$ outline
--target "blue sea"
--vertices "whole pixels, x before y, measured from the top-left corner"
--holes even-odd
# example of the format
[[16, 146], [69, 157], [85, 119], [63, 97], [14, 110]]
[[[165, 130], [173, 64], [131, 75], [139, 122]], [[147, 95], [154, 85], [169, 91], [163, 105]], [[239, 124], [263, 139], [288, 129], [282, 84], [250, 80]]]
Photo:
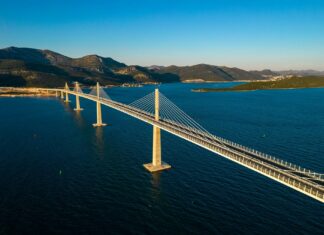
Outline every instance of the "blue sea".
[[[0, 98], [0, 234], [137, 234], [318, 234], [324, 234], [324, 205], [317, 201], [250, 170], [172, 135], [162, 131], [162, 159], [173, 167], [169, 170], [154, 174], [148, 173], [142, 165], [151, 161], [152, 141], [152, 126], [103, 105], [103, 121], [109, 125], [103, 128], [95, 128], [91, 125], [96, 121], [96, 107], [94, 102], [81, 99], [82, 112], [74, 112], [74, 97], [70, 96], [72, 102], [67, 104], [58, 98]], [[161, 92], [211, 133], [280, 158], [320, 173], [324, 173], [324, 89], [271, 90], [266, 91], [201, 93], [191, 92], [193, 88], [231, 86], [235, 83], [186, 84], [176, 84], [159, 85]], [[148, 85], [140, 88], [113, 88], [105, 90], [112, 99], [125, 103], [130, 103], [153, 91], [155, 86]]]

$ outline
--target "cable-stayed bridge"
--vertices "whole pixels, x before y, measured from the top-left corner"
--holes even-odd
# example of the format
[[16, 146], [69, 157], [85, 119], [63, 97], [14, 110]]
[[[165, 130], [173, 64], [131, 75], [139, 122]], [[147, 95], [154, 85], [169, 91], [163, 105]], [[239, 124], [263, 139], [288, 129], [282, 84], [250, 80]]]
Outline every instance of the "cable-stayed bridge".
[[98, 85], [92, 89], [90, 93], [84, 93], [77, 82], [72, 91], [66, 84], [64, 89], [39, 89], [51, 92], [55, 92], [57, 97], [60, 95], [65, 102], [69, 102], [69, 95], [74, 95], [76, 100], [76, 111], [82, 110], [80, 106], [80, 97], [96, 102], [97, 108], [97, 121], [93, 126], [98, 127], [106, 125], [102, 121], [101, 105], [107, 106], [152, 125], [153, 129], [152, 163], [144, 164], [144, 166], [149, 172], [159, 171], [171, 168], [167, 163], [162, 162], [161, 149], [161, 129], [208, 150], [252, 170], [270, 178], [317, 200], [324, 203], [324, 174], [317, 173], [269, 155], [235, 143], [214, 135], [210, 133], [161, 93], [157, 89], [144, 97], [129, 104], [125, 104], [112, 100], [104, 90]]

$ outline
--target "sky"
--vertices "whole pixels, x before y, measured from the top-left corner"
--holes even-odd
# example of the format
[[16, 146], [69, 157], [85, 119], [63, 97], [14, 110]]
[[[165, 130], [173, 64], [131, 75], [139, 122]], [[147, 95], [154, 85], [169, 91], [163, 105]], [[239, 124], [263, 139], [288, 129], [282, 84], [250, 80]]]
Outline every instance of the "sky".
[[79, 57], [89, 54], [96, 54], [106, 57], [110, 57], [130, 65], [135, 64], [146, 66], [151, 65], [190, 65], [202, 63], [240, 68], [249, 70], [258, 69], [284, 70], [289, 69], [309, 69], [324, 70], [324, 0], [318, 0], [184, 0], [114, 0], [93, 0], [89, 1], [79, 0], [0, 0], [0, 49], [11, 46], [49, 49], [71, 57]]

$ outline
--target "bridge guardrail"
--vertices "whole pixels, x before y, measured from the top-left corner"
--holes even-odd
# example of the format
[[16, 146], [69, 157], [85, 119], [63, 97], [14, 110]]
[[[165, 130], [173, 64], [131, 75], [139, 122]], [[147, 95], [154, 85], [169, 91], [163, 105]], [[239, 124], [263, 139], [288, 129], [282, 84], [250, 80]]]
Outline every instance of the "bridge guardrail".
[[[215, 140], [223, 142], [233, 147], [240, 148], [240, 149], [252, 154], [257, 155], [257, 156], [270, 161], [297, 172], [302, 173], [318, 180], [324, 180], [324, 174], [317, 173], [307, 169], [277, 158], [272, 156], [250, 148], [244, 146], [231, 141], [225, 139], [221, 137], [215, 136], [209, 133], [202, 132], [196, 129], [192, 131], [197, 132], [203, 135], [203, 137], [217, 139]], [[137, 112], [140, 112], [153, 118], [155, 116], [151, 113], [147, 112], [131, 107], [132, 106], [122, 105]], [[185, 129], [188, 129], [187, 127], [175, 122], [172, 120], [168, 120], [162, 119], [162, 121], [164, 121], [172, 123], [176, 125], [180, 126]], [[109, 100], [109, 102], [115, 102], [110, 100]]]
[[224, 142], [234, 147], [236, 147], [248, 152], [252, 154], [258, 155], [258, 156], [276, 163], [289, 169], [293, 170], [297, 172], [302, 173], [321, 181], [324, 180], [324, 174], [318, 173], [291, 163], [272, 156], [253, 149], [236, 143], [225, 139], [221, 137], [215, 137], [218, 138]]
[[[265, 159], [284, 167], [295, 170], [310, 176], [320, 179], [324, 178], [323, 175], [306, 169], [271, 156], [235, 143], [220, 137], [215, 136], [207, 132], [202, 132], [198, 130], [193, 130], [182, 126], [178, 127], [179, 124], [173, 125], [169, 123], [157, 122], [154, 119], [153, 115], [124, 104], [114, 101], [102, 98], [98, 99], [104, 104], [111, 106], [125, 113], [132, 113], [132, 115], [142, 120], [155, 125], [154, 123], [161, 126], [164, 129], [169, 129], [168, 133], [174, 131], [179, 136], [184, 136], [181, 138], [189, 139], [190, 142], [197, 143], [202, 146], [206, 146], [208, 149], [212, 149], [216, 152], [222, 153], [232, 159], [257, 171], [261, 172], [265, 175], [270, 176], [293, 187], [297, 188], [301, 191], [303, 191], [322, 199], [324, 198], [323, 188], [318, 184], [305, 178], [299, 176], [291, 173], [261, 160], [239, 152], [234, 149], [239, 149], [246, 153], [249, 153], [262, 159]], [[94, 96], [82, 93], [82, 97], [88, 97], [93, 100], [96, 100]], [[231, 148], [221, 145], [224, 143], [231, 147]], [[69, 93], [77, 93], [69, 91]]]

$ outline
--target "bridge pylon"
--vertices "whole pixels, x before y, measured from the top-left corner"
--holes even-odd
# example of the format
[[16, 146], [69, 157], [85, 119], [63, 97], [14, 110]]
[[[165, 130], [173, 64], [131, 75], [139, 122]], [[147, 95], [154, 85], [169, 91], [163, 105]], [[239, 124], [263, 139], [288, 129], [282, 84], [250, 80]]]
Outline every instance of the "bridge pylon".
[[[161, 132], [160, 128], [155, 125], [153, 125], [153, 136], [152, 157], [152, 163], [148, 163], [143, 165], [148, 171], [153, 172], [160, 171], [172, 168], [169, 164], [162, 162], [161, 151]], [[160, 107], [159, 100], [159, 90], [155, 88], [155, 122], [159, 122], [159, 111]]]
[[[81, 111], [83, 110], [80, 106], [80, 99], [79, 95], [75, 95], [76, 101], [76, 108], [73, 110], [77, 111]], [[80, 92], [78, 91], [80, 90], [78, 82], [75, 83], [75, 88], [76, 92]]]
[[71, 102], [69, 100], [69, 96], [68, 92], [69, 88], [67, 83], [65, 83], [65, 91], [66, 89], [65, 96], [65, 102], [68, 102], [66, 103]]
[[97, 112], [97, 122], [92, 126], [97, 127], [105, 126], [108, 124], [102, 123], [102, 119], [101, 104], [99, 101], [100, 101], [100, 87], [98, 81], [96, 87], [97, 91], [97, 99], [98, 101], [96, 102]]

